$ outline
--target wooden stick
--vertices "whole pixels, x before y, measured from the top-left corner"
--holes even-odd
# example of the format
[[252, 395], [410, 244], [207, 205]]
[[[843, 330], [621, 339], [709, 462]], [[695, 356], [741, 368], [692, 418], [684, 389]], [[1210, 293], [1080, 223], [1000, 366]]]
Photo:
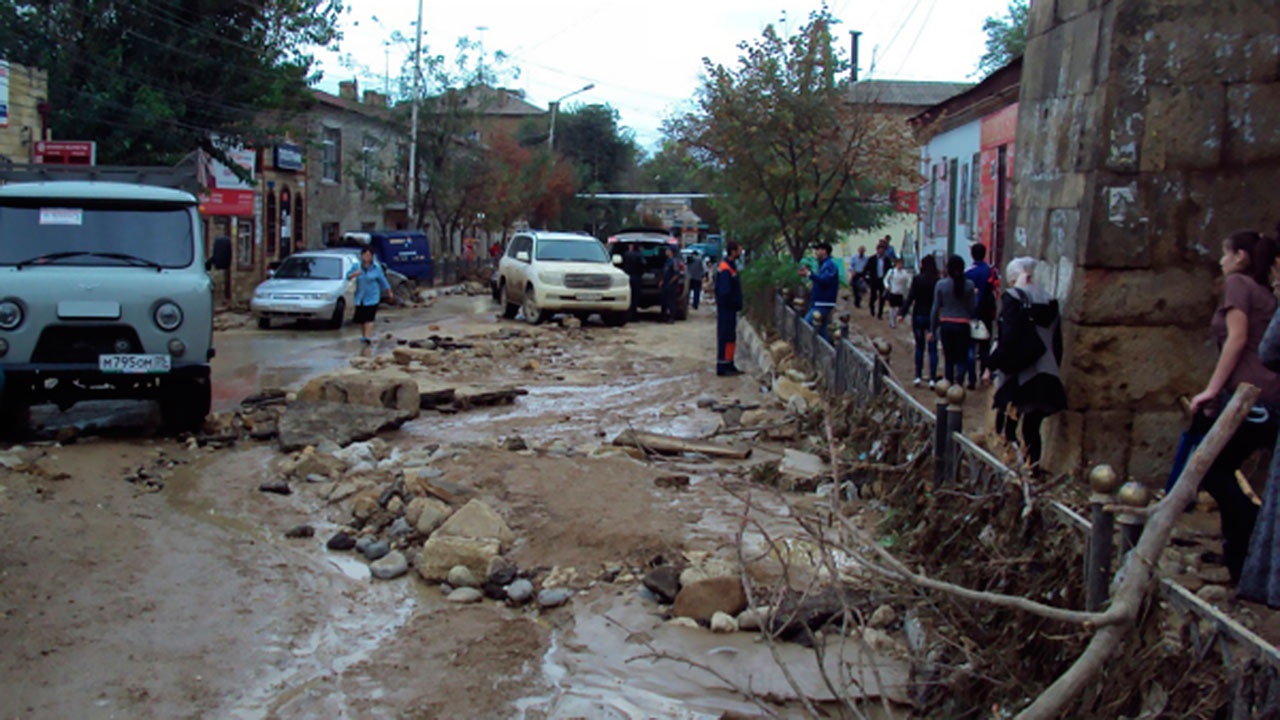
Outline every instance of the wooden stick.
[[629, 429], [622, 432], [614, 440], [612, 444], [616, 446], [631, 446], [661, 454], [676, 455], [688, 452], [698, 453], [714, 457], [741, 459], [750, 458], [751, 448], [741, 449], [695, 439], [688, 439], [633, 430]]

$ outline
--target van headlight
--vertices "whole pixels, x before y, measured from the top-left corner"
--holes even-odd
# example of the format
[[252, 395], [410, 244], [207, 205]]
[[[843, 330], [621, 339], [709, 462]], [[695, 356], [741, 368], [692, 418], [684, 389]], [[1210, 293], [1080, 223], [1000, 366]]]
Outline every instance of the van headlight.
[[6, 299], [0, 302], [0, 329], [7, 330], [12, 330], [18, 327], [22, 323], [24, 316], [22, 307], [16, 300]]
[[164, 331], [170, 332], [177, 329], [181, 324], [183, 320], [183, 314], [181, 310], [175, 303], [166, 301], [159, 304], [156, 308], [153, 314], [153, 318], [157, 326]]

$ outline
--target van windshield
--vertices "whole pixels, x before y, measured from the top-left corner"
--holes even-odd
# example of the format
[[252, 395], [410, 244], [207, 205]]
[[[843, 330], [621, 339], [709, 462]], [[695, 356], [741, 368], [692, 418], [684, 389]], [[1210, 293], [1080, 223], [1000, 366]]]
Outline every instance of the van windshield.
[[72, 199], [38, 200], [12, 198], [0, 201], [0, 265], [43, 264], [109, 266], [145, 264], [168, 268], [189, 267], [194, 259], [194, 229], [189, 206], [171, 203], [99, 202]]

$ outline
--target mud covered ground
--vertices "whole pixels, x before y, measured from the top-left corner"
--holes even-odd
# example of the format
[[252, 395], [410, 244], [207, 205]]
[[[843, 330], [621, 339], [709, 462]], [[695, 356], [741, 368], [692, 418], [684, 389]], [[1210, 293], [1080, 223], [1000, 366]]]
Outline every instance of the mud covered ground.
[[[522, 567], [575, 572], [578, 593], [568, 606], [544, 611], [492, 603], [462, 606], [445, 603], [439, 589], [411, 574], [389, 582], [373, 581], [359, 556], [325, 550], [325, 540], [350, 514], [304, 484], [289, 496], [259, 493], [259, 484], [277, 478], [282, 455], [272, 442], [244, 442], [220, 450], [147, 435], [147, 429], [127, 427], [65, 445], [44, 442], [0, 450], [8, 466], [0, 477], [0, 691], [4, 717], [710, 717], [759, 711], [704, 673], [670, 662], [633, 661], [654, 648], [694, 657], [785, 704], [791, 690], [778, 679], [765, 649], [746, 632], [728, 636], [668, 625], [638, 583], [611, 580], [663, 557], [733, 553], [733, 501], [725, 489], [752, 464], [777, 458], [782, 447], [758, 446], [750, 461], [691, 459], [654, 463], [590, 451], [629, 427], [690, 437], [707, 436], [720, 426], [721, 415], [697, 402], [756, 404], [769, 399], [752, 377], [718, 378], [713, 374], [714, 316], [706, 307], [674, 326], [643, 319], [618, 330], [595, 326], [574, 330], [497, 320], [487, 297], [452, 297], [397, 323], [396, 338], [411, 339], [437, 335], [460, 339], [518, 331], [534, 341], [514, 357], [474, 358], [462, 350], [431, 378], [443, 386], [519, 385], [530, 392], [511, 405], [446, 415], [429, 412], [382, 437], [393, 451], [439, 446], [440, 483], [497, 509], [518, 537], [509, 555]], [[798, 679], [822, 695], [810, 654], [795, 648]], [[653, 479], [676, 472], [691, 476], [687, 491], [657, 487]], [[351, 356], [387, 354], [396, 341], [384, 336], [371, 351], [349, 339]], [[304, 522], [316, 527], [314, 538], [286, 539], [282, 533]], [[252, 341], [252, 329], [234, 328], [218, 333], [228, 343]], [[501, 441], [519, 434], [535, 452], [511, 453]], [[264, 359], [260, 376], [305, 379], [305, 372], [274, 372]], [[254, 374], [223, 368], [240, 388]]]

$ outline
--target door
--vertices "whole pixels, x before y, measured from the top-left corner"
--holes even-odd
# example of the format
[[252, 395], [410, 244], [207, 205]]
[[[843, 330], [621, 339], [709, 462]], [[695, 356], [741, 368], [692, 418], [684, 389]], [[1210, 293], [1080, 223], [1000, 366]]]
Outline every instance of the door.
[[958, 193], [960, 184], [957, 180], [959, 170], [957, 158], [950, 160], [948, 177], [952, 180], [948, 184], [948, 206], [947, 239], [948, 256], [957, 254], [956, 246], [957, 242], [957, 225]]
[[996, 183], [993, 233], [992, 237], [991, 262], [998, 267], [1003, 263], [1004, 234], [1006, 223], [1008, 187], [1007, 158], [1008, 145], [1002, 145], [998, 148], [996, 172]]

